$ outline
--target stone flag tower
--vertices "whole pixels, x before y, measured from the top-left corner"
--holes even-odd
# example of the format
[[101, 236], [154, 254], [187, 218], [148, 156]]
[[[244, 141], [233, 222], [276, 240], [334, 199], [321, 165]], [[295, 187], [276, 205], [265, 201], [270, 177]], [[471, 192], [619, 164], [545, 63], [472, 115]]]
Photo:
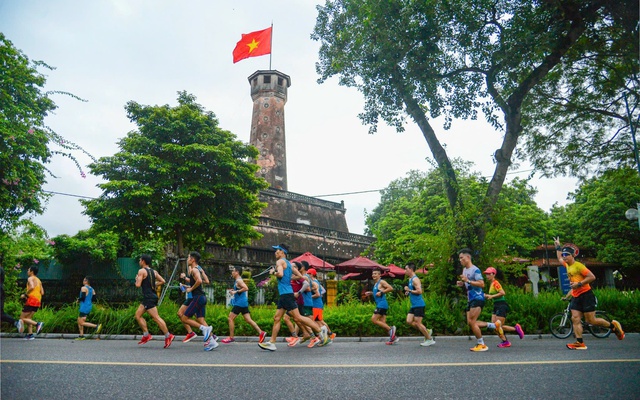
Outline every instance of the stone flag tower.
[[256, 147], [259, 151], [257, 163], [260, 168], [258, 175], [262, 177], [270, 184], [272, 188], [287, 191], [287, 175], [285, 130], [284, 107], [287, 101], [287, 90], [291, 83], [290, 76], [275, 70], [258, 70], [248, 78], [250, 84], [253, 107], [250, 137], [250, 144]]

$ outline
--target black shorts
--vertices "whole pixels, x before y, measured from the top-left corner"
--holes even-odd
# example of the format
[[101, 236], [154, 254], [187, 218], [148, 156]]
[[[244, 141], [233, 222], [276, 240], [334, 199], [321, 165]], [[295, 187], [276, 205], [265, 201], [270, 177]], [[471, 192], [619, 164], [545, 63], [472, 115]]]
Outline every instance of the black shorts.
[[509, 310], [509, 309], [508, 305], [506, 301], [500, 301], [498, 302], [494, 302], [493, 314], [499, 317], [506, 317]]
[[409, 310], [408, 314], [413, 314], [415, 318], [416, 317], [424, 317], [425, 313], [425, 306], [421, 306], [417, 307], [413, 307]]
[[24, 305], [22, 311], [23, 312], [34, 312], [38, 311], [39, 307], [33, 306]]
[[141, 304], [144, 306], [145, 310], [148, 310], [153, 308], [157, 306], [158, 300], [158, 298], [146, 298], [142, 300]]
[[207, 301], [206, 297], [203, 293], [202, 295], [195, 295], [187, 308], [184, 312], [184, 315], [189, 318], [193, 317], [194, 315], [198, 318], [204, 318], [206, 315], [206, 307]]
[[293, 292], [288, 294], [286, 294], [280, 295], [277, 305], [278, 310], [279, 309], [284, 309], [288, 312], [298, 308]]
[[472, 308], [476, 308], [478, 307], [482, 309], [484, 307], [485, 301], [483, 300], [471, 300], [473, 301], [469, 301], [466, 308], [466, 311], [470, 311]]
[[190, 298], [183, 300], [185, 301], [181, 304], [188, 307], [191, 303], [193, 299], [193, 297], [190, 297]]
[[232, 307], [231, 313], [238, 315], [242, 314], [242, 315], [246, 314], [250, 314], [249, 308], [248, 307], [234, 306]]
[[570, 305], [570, 309], [579, 311], [583, 313], [592, 312], [596, 312], [597, 300], [593, 291], [593, 289], [581, 294], [577, 297], [573, 297]]
[[388, 309], [384, 308], [377, 308], [374, 310], [374, 314], [382, 315], [383, 316], [387, 315]]
[[80, 312], [79, 315], [80, 318], [84, 318], [88, 316], [90, 314], [88, 313], [84, 313]]
[[304, 316], [311, 317], [313, 316], [313, 307], [311, 306], [303, 306], [303, 308], [301, 314], [302, 315]]

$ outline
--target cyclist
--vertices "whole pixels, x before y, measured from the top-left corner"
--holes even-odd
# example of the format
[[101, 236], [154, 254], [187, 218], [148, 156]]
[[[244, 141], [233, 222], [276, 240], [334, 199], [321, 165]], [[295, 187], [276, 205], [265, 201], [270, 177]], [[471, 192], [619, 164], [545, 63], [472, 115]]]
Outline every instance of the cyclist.
[[[501, 348], [511, 347], [511, 343], [509, 342], [504, 334], [505, 331], [517, 333], [521, 340], [524, 336], [524, 332], [519, 323], [513, 327], [504, 324], [509, 308], [505, 298], [505, 291], [504, 289], [496, 278], [497, 271], [494, 267], [490, 267], [483, 271], [489, 284], [489, 292], [484, 295], [486, 300], [492, 299], [494, 307], [491, 319], [491, 322], [495, 324], [496, 330], [502, 342], [496, 345]], [[482, 327], [481, 322], [477, 323]]]
[[570, 293], [572, 297], [570, 306], [573, 329], [576, 338], [576, 342], [567, 344], [567, 348], [574, 350], [586, 350], [587, 346], [585, 345], [582, 337], [583, 329], [581, 322], [583, 315], [587, 323], [611, 329], [616, 335], [619, 340], [623, 340], [625, 335], [620, 323], [613, 319], [611, 323], [603, 319], [596, 317], [596, 298], [589, 284], [596, 279], [593, 273], [583, 264], [575, 260], [575, 256], [578, 254], [579, 250], [576, 245], [570, 244], [561, 245], [559, 237], [553, 239], [554, 240], [558, 261], [566, 267], [571, 289]]

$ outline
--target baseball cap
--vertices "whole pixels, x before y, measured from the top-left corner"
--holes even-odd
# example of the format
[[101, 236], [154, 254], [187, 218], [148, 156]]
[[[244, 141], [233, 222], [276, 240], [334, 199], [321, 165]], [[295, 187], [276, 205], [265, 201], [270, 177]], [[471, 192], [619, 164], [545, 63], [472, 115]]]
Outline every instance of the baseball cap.
[[310, 268], [307, 272], [309, 275], [316, 276], [317, 274], [316, 270], [314, 268]]
[[497, 274], [497, 270], [493, 267], [489, 267], [483, 272], [486, 274], [488, 273]]

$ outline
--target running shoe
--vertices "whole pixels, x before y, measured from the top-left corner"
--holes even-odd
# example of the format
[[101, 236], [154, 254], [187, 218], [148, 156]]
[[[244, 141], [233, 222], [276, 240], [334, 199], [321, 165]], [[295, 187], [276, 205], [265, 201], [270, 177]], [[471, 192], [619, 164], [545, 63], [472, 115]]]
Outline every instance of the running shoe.
[[23, 333], [24, 331], [24, 324], [22, 320], [18, 319], [15, 325], [19, 333]]
[[207, 326], [202, 329], [201, 330], [204, 336], [203, 341], [206, 342], [209, 340], [212, 334], [212, 328], [211, 326]]
[[315, 346], [320, 343], [320, 339], [317, 337], [313, 337], [312, 339], [311, 337], [310, 343], [306, 346], [309, 348], [311, 348]]
[[324, 346], [330, 344], [330, 339], [326, 332], [322, 332], [321, 341], [321, 343], [319, 343], [319, 346]]
[[165, 349], [169, 347], [175, 338], [175, 335], [171, 334], [169, 334], [169, 335], [165, 337], [165, 342], [164, 347]]
[[337, 333], [331, 333], [329, 336], [331, 341], [333, 341], [337, 335], [335, 334]]
[[500, 320], [496, 320], [495, 323], [495, 329], [499, 336], [502, 338], [504, 337], [504, 332], [502, 328], [502, 323]]
[[294, 347], [300, 342], [300, 338], [299, 337], [295, 337], [291, 339], [293, 340], [288, 341], [288, 346], [290, 347]]
[[258, 343], [259, 347], [264, 350], [272, 351], [276, 351], [277, 349], [275, 344], [269, 341], [269, 342]]
[[434, 339], [432, 338], [430, 339], [425, 339], [421, 344], [420, 342], [420, 346], [425, 347], [427, 347], [435, 344], [436, 343]]
[[98, 324], [98, 325], [95, 332], [93, 333], [95, 334], [99, 334], [101, 332], [103, 324], [102, 326], [102, 324]]
[[74, 340], [82, 341], [80, 340], [85, 340], [86, 338], [85, 336], [80, 335]]
[[396, 326], [392, 326], [389, 340], [390, 342], [394, 342], [393, 341], [396, 335]]
[[228, 344], [235, 342], [235, 339], [230, 337], [224, 339], [223, 340], [222, 338], [221, 343]]
[[617, 337], [619, 340], [623, 340], [625, 336], [625, 334], [622, 328], [620, 323], [616, 320], [612, 320], [611, 323], [615, 328], [614, 332]]
[[36, 337], [32, 334], [27, 334], [24, 338], [24, 340], [34, 340], [35, 338]]
[[472, 351], [475, 352], [483, 352], [488, 350], [488, 348], [486, 345], [482, 344], [478, 344], [474, 347], [469, 349]]
[[141, 345], [146, 343], [151, 340], [152, 340], [152, 335], [148, 335], [144, 336], [143, 334], [143, 336], [139, 342], [138, 341], [138, 345]]
[[267, 333], [265, 331], [261, 331], [259, 335], [259, 343], [263, 343], [266, 337]]
[[497, 347], [502, 348], [506, 348], [511, 347], [511, 343], [507, 340], [508, 341], [504, 341], [498, 344]]
[[285, 337], [285, 341], [288, 343], [292, 341], [293, 340], [297, 339], [297, 336], [292, 336], [288, 337]]
[[577, 342], [573, 343], [566, 344], [567, 348], [573, 350], [587, 350], [587, 346], [583, 343]]
[[392, 345], [397, 342], [392, 341], [388, 341], [384, 343], [387, 345]]
[[207, 342], [205, 342], [204, 349], [204, 351], [211, 351], [219, 346], [219, 343], [213, 338], [209, 338], [211, 339]]
[[44, 323], [42, 322], [38, 322], [36, 326], [36, 335], [40, 333], [43, 327]]
[[522, 339], [523, 339], [525, 334], [520, 324], [516, 324], [515, 327], [516, 332], [521, 340]]
[[183, 343], [186, 343], [190, 341], [199, 335], [192, 331], [187, 334], [183, 340]]

